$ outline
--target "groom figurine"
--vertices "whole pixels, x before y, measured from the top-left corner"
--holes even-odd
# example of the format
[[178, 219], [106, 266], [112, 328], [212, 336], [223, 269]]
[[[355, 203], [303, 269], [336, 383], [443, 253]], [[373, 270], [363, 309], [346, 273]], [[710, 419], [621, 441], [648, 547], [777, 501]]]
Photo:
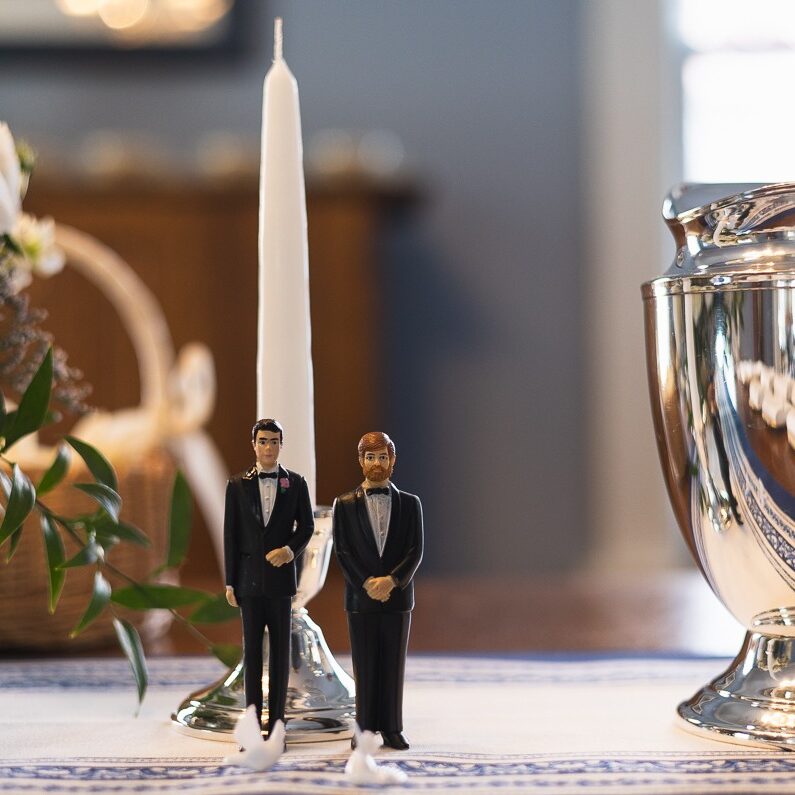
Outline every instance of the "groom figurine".
[[356, 691], [356, 719], [361, 730], [380, 731], [385, 745], [398, 750], [408, 749], [409, 744], [402, 732], [402, 702], [405, 661], [414, 596], [413, 577], [421, 561], [423, 548], [423, 525], [421, 504], [417, 497], [397, 489], [390, 480], [396, 457], [394, 443], [385, 433], [372, 432], [364, 435], [358, 444], [358, 456], [365, 480], [360, 486], [336, 499], [333, 508], [333, 532], [336, 554], [345, 578], [345, 607], [348, 618]]
[[269, 638], [268, 703], [268, 735], [278, 719], [284, 721], [289, 672], [292, 597], [297, 591], [296, 561], [313, 535], [314, 519], [307, 484], [301, 475], [285, 469], [277, 462], [283, 443], [283, 428], [275, 419], [261, 419], [252, 428], [252, 442], [257, 464], [251, 469], [230, 479], [226, 491], [224, 530], [226, 598], [230, 605], [240, 608], [243, 628], [245, 705], [254, 704], [261, 724], [263, 700], [262, 677], [264, 632], [267, 627]]

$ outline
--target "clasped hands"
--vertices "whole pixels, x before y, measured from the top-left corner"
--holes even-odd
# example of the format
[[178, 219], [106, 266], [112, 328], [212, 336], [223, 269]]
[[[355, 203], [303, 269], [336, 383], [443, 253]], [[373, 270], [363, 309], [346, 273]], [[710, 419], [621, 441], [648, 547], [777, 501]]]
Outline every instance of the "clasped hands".
[[393, 589], [397, 586], [393, 576], [384, 576], [382, 577], [371, 577], [366, 580], [364, 584], [364, 588], [367, 594], [371, 599], [382, 602], [386, 602], [389, 598]]
[[[272, 565], [278, 568], [294, 559], [294, 554], [292, 550], [288, 545], [272, 550], [265, 555], [265, 559]], [[237, 607], [239, 606], [232, 586], [227, 585], [225, 594], [227, 602], [230, 606]]]
[[270, 552], [266, 553], [265, 558], [267, 562], [276, 567], [280, 567], [294, 559], [294, 554], [292, 550], [289, 546], [283, 546], [283, 547], [271, 550]]

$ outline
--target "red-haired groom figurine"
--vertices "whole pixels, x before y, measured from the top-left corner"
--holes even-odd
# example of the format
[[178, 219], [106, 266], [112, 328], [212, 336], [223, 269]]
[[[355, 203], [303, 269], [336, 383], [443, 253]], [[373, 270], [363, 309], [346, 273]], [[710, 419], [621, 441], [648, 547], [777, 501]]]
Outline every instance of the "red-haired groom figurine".
[[403, 732], [402, 709], [404, 673], [411, 614], [414, 604], [413, 577], [421, 561], [423, 549], [423, 524], [420, 500], [416, 496], [399, 490], [390, 480], [396, 457], [394, 443], [385, 433], [373, 432], [364, 435], [358, 444], [358, 455], [365, 481], [354, 490], [336, 498], [333, 509], [333, 532], [336, 554], [345, 577], [345, 607], [348, 618], [356, 692], [356, 718], [360, 729], [381, 733], [384, 745], [400, 751], [410, 746]]

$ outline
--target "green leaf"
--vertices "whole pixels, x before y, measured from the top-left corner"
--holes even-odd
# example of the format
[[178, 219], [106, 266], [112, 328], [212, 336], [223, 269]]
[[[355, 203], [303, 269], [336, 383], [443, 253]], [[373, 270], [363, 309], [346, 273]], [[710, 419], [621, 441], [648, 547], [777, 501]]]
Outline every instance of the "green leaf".
[[218, 623], [240, 618], [240, 609], [230, 606], [226, 600], [224, 592], [201, 605], [190, 615], [189, 620], [193, 623]]
[[239, 645], [231, 644], [213, 644], [210, 648], [211, 653], [224, 664], [230, 668], [235, 668], [238, 664], [242, 656], [242, 649]]
[[119, 522], [114, 527], [113, 534], [117, 536], [123, 541], [127, 541], [142, 547], [151, 547], [151, 542], [143, 531], [129, 523]]
[[40, 496], [50, 491], [61, 482], [68, 470], [71, 457], [69, 449], [65, 444], [59, 445], [57, 454], [49, 469], [43, 475], [37, 487], [37, 492]]
[[132, 609], [143, 610], [155, 608], [174, 608], [208, 600], [208, 594], [204, 591], [176, 586], [161, 584], [139, 584], [114, 591], [112, 599], [114, 603]]
[[10, 536], [10, 542], [5, 562], [9, 563], [13, 557], [21, 540], [22, 534], [22, 527], [21, 527]]
[[81, 457], [97, 482], [103, 484], [116, 492], [118, 491], [118, 483], [116, 474], [113, 467], [103, 454], [91, 445], [83, 441], [71, 436], [66, 436], [65, 441], [69, 443]]
[[101, 614], [108, 604], [112, 591], [110, 583], [104, 578], [100, 572], [96, 572], [94, 580], [94, 584], [92, 596], [88, 606], [80, 621], [72, 631], [70, 637], [75, 637], [87, 627]]
[[104, 550], [101, 546], [97, 544], [94, 534], [91, 534], [87, 544], [73, 557], [67, 561], [60, 564], [59, 568], [64, 569], [78, 567], [95, 563], [104, 557]]
[[102, 483], [78, 483], [73, 486], [79, 490], [84, 492], [97, 502], [104, 511], [116, 522], [118, 521], [122, 503], [120, 495], [113, 489]]
[[175, 568], [181, 564], [186, 554], [190, 539], [192, 504], [192, 497], [187, 481], [182, 473], [178, 471], [175, 478], [172, 491], [169, 530], [168, 552], [164, 568]]
[[35, 503], [36, 495], [34, 488], [31, 482], [18, 466], [14, 464], [12, 471], [11, 488], [3, 520], [0, 524], [0, 545], [20, 527], [32, 510]]
[[4, 233], [0, 238], [5, 246], [6, 246], [14, 253], [21, 255], [24, 253], [21, 248], [14, 238], [8, 233]]
[[[107, 528], [104, 526], [99, 526], [93, 522], [89, 524], [95, 534], [97, 543], [106, 552], [111, 549], [120, 542], [120, 538], [109, 529], [114, 527], [111, 519], [107, 524]], [[105, 517], [104, 512], [99, 515]]]
[[108, 515], [103, 515], [92, 524], [96, 532], [98, 541], [104, 546], [108, 546], [116, 543], [120, 541], [126, 541], [142, 547], [150, 547], [151, 543], [145, 534], [138, 528], [130, 524], [122, 522], [114, 522]]
[[139, 708], [144, 698], [148, 684], [148, 672], [143, 649], [139, 634], [133, 625], [124, 619], [114, 618], [113, 623], [119, 644], [130, 665], [137, 687]]
[[9, 449], [17, 440], [39, 429], [45, 421], [50, 398], [53, 376], [53, 350], [49, 348], [41, 364], [30, 382], [21, 399], [17, 410], [7, 415], [4, 429], [5, 443], [5, 450]]
[[64, 545], [56, 524], [46, 514], [41, 514], [40, 520], [48, 569], [49, 605], [49, 612], [53, 614], [58, 601], [66, 578], [66, 572], [60, 568], [65, 559], [65, 552]]

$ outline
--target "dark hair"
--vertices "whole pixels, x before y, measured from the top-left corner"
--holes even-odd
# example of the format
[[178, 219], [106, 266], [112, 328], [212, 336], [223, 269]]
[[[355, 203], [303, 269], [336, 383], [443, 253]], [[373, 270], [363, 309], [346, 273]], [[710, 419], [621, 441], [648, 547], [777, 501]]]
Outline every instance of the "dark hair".
[[362, 437], [358, 445], [358, 452], [359, 458], [362, 458], [366, 452], [373, 452], [386, 447], [391, 459], [396, 457], [395, 445], [388, 435], [382, 432], [369, 432]]
[[264, 431], [279, 432], [280, 444], [283, 444], [283, 428], [277, 420], [270, 418], [257, 420], [252, 429], [252, 442], [256, 442], [258, 432]]

